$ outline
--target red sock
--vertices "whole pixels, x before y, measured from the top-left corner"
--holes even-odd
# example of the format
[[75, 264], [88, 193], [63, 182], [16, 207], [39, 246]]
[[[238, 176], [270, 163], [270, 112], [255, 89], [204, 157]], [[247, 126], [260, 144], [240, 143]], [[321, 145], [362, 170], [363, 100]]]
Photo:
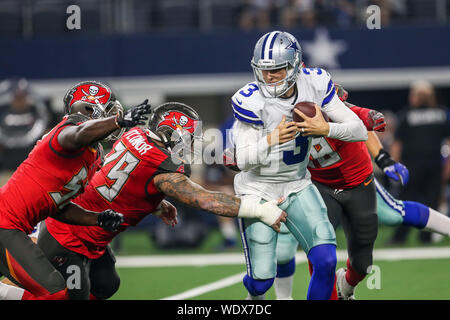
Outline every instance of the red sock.
[[98, 298], [91, 293], [90, 292], [89, 299], [90, 300], [100, 300]]
[[333, 290], [331, 295], [330, 300], [338, 300], [337, 290], [336, 285], [336, 279], [337, 279], [335, 275]]
[[346, 280], [351, 286], [355, 287], [358, 283], [364, 279], [366, 275], [363, 275], [355, 271], [351, 265], [349, 259], [347, 259], [347, 271], [345, 275]]
[[[335, 275], [333, 290], [331, 295], [330, 300], [338, 300], [338, 298], [336, 286], [336, 277]], [[312, 275], [313, 271], [313, 267], [312, 263], [308, 260], [308, 264], [309, 270], [310, 275]]]
[[68, 291], [67, 289], [64, 289], [53, 294], [49, 294], [37, 296], [26, 290], [25, 290], [21, 300], [69, 300]]

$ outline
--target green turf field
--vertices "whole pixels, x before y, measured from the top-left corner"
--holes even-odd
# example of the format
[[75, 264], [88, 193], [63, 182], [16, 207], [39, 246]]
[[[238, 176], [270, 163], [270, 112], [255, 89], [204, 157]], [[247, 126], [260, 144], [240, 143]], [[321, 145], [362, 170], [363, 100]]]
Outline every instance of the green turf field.
[[[380, 267], [381, 273], [380, 288], [369, 289], [366, 282], [361, 283], [356, 292], [357, 299], [378, 300], [408, 300], [413, 299], [450, 300], [449, 280], [450, 259], [433, 259], [431, 260], [379, 261], [375, 263]], [[207, 284], [238, 273], [245, 272], [243, 266], [237, 265], [230, 266], [185, 267], [141, 268], [120, 268], [118, 272], [122, 280], [121, 288], [112, 299], [162, 299], [199, 286]], [[241, 282], [228, 287], [213, 291], [191, 298], [192, 299], [202, 299], [239, 300], [244, 299], [247, 294]], [[307, 264], [303, 263], [297, 265], [293, 297], [295, 299], [305, 299], [309, 278]], [[267, 294], [267, 299], [275, 299], [273, 288]], [[337, 266], [345, 266], [342, 261]]]
[[[435, 258], [431, 259], [412, 259], [397, 261], [373, 261], [380, 268], [378, 283], [374, 277], [368, 278], [360, 284], [356, 292], [357, 299], [378, 300], [398, 299], [403, 300], [415, 299], [450, 300], [450, 295], [450, 258]], [[161, 299], [173, 296], [195, 288], [201, 287], [244, 272], [246, 267], [242, 264], [235, 265], [149, 267], [127, 268], [117, 268], [121, 279], [121, 288], [111, 299], [133, 300], [148, 299]], [[166, 255], [208, 253], [216, 252], [214, 248], [220, 243], [221, 239], [218, 233], [213, 231], [200, 247], [193, 249], [161, 250], [155, 247], [146, 234], [141, 232], [124, 233], [122, 250], [118, 252], [118, 256], [137, 255]], [[245, 298], [247, 294], [240, 281], [225, 287], [190, 297], [187, 299], [240, 300]], [[295, 281], [293, 299], [305, 299], [309, 280], [309, 275], [306, 263], [298, 263]], [[376, 249], [386, 248], [386, 243], [393, 231], [393, 228], [381, 227], [376, 243]], [[411, 230], [408, 243], [403, 247], [425, 247], [417, 240], [418, 230]], [[450, 239], [446, 239], [426, 246], [431, 248], [440, 247], [450, 247]], [[337, 236], [339, 249], [345, 249], [345, 242], [343, 232], [338, 229]], [[275, 299], [273, 288], [267, 294], [267, 299]], [[345, 266], [345, 261], [338, 261], [338, 267]], [[232, 252], [241, 252], [239, 247]]]

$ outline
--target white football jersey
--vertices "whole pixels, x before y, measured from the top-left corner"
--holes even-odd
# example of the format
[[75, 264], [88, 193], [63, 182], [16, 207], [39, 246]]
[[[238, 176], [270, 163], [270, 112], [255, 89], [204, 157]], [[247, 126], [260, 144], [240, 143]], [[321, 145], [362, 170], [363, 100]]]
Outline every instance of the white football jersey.
[[[307, 169], [311, 144], [311, 138], [301, 136], [299, 132], [294, 140], [269, 147], [265, 136], [274, 130], [285, 115], [287, 122], [292, 121], [293, 108], [299, 101], [310, 101], [321, 107], [327, 113], [327, 106], [339, 104], [347, 110], [337, 96], [335, 87], [328, 73], [320, 68], [314, 69], [304, 68], [298, 78], [296, 95], [288, 99], [278, 98], [266, 98], [261, 95], [256, 82], [251, 82], [240, 89], [232, 97], [232, 107], [236, 120], [233, 126], [233, 137], [236, 150], [236, 160], [241, 172], [235, 176], [234, 186], [236, 194], [240, 195], [247, 194], [257, 195], [267, 200], [276, 199], [282, 196], [286, 197], [291, 193], [300, 191], [311, 183], [310, 175]], [[360, 120], [354, 114], [354, 119]]]

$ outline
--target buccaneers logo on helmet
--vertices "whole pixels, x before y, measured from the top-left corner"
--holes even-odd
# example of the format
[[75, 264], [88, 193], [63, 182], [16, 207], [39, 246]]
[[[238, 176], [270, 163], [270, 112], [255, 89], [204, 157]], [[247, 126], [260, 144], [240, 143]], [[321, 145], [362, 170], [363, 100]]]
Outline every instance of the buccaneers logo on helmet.
[[163, 114], [164, 118], [163, 120], [158, 123], [158, 127], [167, 126], [168, 126], [175, 130], [179, 129], [183, 130], [187, 130], [190, 134], [194, 133], [195, 128], [196, 124], [197, 121], [178, 111], [170, 111]]
[[111, 100], [115, 100], [114, 96], [111, 91], [109, 87], [101, 83], [94, 81], [86, 81], [78, 84], [71, 88], [67, 93], [64, 99], [65, 108], [66, 114], [73, 113], [79, 111], [75, 106], [80, 104], [84, 106], [89, 105], [93, 107], [101, 105], [102, 109], [106, 109], [106, 107]]

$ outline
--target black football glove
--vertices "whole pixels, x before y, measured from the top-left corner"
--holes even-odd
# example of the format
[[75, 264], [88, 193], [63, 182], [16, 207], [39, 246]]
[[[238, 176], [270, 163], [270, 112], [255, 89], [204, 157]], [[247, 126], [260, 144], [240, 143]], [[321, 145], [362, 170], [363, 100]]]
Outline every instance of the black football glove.
[[116, 117], [116, 121], [117, 125], [121, 128], [126, 128], [133, 127], [137, 125], [145, 125], [145, 120], [149, 119], [144, 115], [150, 113], [151, 105], [148, 104], [148, 98], [145, 101], [137, 106], [132, 107], [124, 113], [119, 113]]
[[99, 213], [97, 223], [98, 226], [108, 231], [112, 232], [116, 232], [120, 226], [123, 222], [124, 221], [123, 214], [115, 212], [114, 210], [109, 209]]

